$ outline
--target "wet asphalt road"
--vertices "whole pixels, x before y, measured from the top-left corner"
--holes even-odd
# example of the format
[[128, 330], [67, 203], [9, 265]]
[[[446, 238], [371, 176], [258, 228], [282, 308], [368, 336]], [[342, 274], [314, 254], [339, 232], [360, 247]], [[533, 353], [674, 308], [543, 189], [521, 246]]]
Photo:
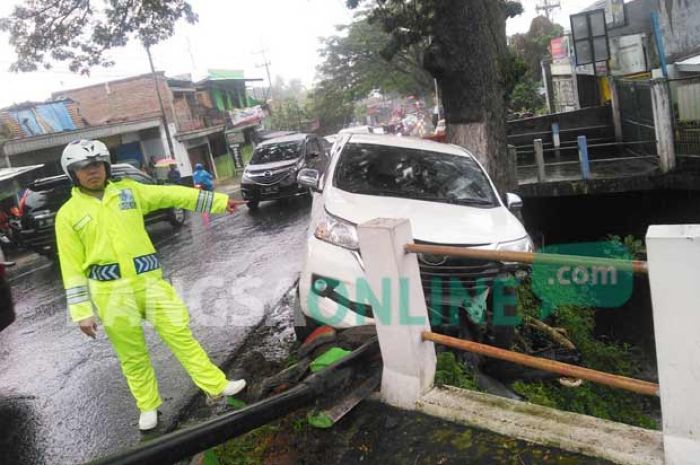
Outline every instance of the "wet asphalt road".
[[[0, 334], [0, 464], [76, 464], [114, 452], [144, 440], [137, 429], [137, 411], [108, 340], [101, 330], [96, 341], [87, 339], [67, 317], [65, 300], [57, 268], [41, 257], [27, 257], [10, 274], [18, 321]], [[156, 225], [151, 232], [167, 277], [190, 307], [192, 330], [216, 364], [222, 364], [231, 359], [246, 336], [294, 283], [300, 269], [311, 202], [302, 199], [286, 203], [264, 203], [253, 216], [245, 209], [233, 216], [218, 216], [207, 219], [191, 213], [185, 226], [176, 232], [167, 224]], [[146, 335], [164, 403], [160, 408], [161, 429], [165, 430], [198, 392], [180, 365], [150, 327], [146, 327]]]

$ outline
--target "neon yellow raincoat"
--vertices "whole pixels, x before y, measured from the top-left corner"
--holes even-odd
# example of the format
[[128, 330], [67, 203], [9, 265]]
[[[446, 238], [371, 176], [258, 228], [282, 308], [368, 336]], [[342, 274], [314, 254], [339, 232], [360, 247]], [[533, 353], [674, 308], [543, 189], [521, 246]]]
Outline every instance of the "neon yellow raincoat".
[[61, 208], [56, 217], [56, 236], [63, 280], [71, 319], [76, 322], [93, 316], [93, 304], [120, 361], [123, 373], [141, 411], [155, 410], [161, 403], [155, 374], [149, 358], [141, 324], [144, 318], [150, 322], [190, 375], [197, 386], [211, 396], [220, 395], [227, 383], [225, 375], [211, 361], [191, 333], [187, 308], [171, 286], [162, 279], [162, 272], [153, 246], [144, 226], [144, 215], [157, 210], [174, 207], [201, 212], [224, 213], [228, 202], [228, 196], [180, 186], [153, 186], [141, 184], [129, 179], [107, 182], [102, 200], [86, 194], [74, 186], [72, 196]]

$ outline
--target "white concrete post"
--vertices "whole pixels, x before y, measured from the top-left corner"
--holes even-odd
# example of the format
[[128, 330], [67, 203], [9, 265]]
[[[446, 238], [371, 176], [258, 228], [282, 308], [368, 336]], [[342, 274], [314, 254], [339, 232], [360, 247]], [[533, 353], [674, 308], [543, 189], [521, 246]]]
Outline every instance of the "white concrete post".
[[508, 153], [509, 165], [514, 166], [515, 166], [515, 175], [517, 179], [518, 167], [518, 162], [517, 155], [518, 155], [516, 147], [510, 144], [508, 144], [508, 149], [507, 147]]
[[543, 150], [543, 143], [542, 139], [534, 139], [534, 150], [535, 158], [537, 169], [537, 178], [539, 183], [544, 183], [546, 178], [545, 169], [545, 164]]
[[619, 91], [617, 86], [617, 82], [610, 76], [609, 81], [610, 85], [609, 86], [611, 93], [611, 100], [612, 118], [614, 127], [615, 139], [618, 143], [623, 141], [623, 136], [620, 104]]
[[666, 173], [674, 169], [676, 164], [674, 138], [673, 119], [672, 102], [667, 80], [662, 79], [657, 79], [652, 81], [651, 88], [652, 104], [655, 128], [657, 152], [659, 157], [659, 164], [662, 172]]
[[700, 225], [665, 225], [650, 227], [646, 235], [648, 254], [649, 274], [653, 311], [662, 414], [666, 465], [694, 465], [699, 463], [700, 457], [700, 287]]
[[384, 301], [384, 308], [373, 308], [379, 342], [383, 360], [383, 369], [381, 395], [386, 403], [403, 409], [415, 409], [417, 400], [433, 385], [436, 363], [434, 343], [421, 341], [421, 332], [431, 330], [420, 278], [417, 255], [404, 253], [404, 245], [413, 241], [410, 223], [407, 219], [383, 219], [379, 218], [359, 225], [359, 244], [370, 289], [380, 302], [387, 292], [386, 287], [390, 287], [389, 302]]

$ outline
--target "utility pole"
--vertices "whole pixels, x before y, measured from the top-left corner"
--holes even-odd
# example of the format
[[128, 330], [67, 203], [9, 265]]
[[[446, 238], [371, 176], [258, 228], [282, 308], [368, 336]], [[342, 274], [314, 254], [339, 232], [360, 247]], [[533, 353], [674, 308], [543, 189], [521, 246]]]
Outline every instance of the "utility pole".
[[269, 85], [268, 96], [269, 99], [273, 99], [272, 90], [272, 86], [270, 70], [270, 66], [271, 64], [266, 55], [267, 50], [263, 48], [263, 49], [257, 52], [253, 53], [257, 55], [262, 55], [263, 59], [263, 63], [255, 66], [259, 68], [265, 67], [267, 76]]
[[162, 122], [164, 126], [168, 146], [171, 158], [175, 156], [174, 149], [172, 144], [170, 131], [166, 117], [164, 106], [158, 83], [158, 77], [155, 70], [149, 46], [144, 44], [147, 52], [148, 57], [152, 75], [154, 82], [159, 103], [161, 115]]
[[560, 8], [560, 2], [557, 0], [539, 0], [535, 10], [538, 12], [543, 11], [546, 18], [551, 21], [552, 20], [552, 16], [551, 12], [556, 9]]

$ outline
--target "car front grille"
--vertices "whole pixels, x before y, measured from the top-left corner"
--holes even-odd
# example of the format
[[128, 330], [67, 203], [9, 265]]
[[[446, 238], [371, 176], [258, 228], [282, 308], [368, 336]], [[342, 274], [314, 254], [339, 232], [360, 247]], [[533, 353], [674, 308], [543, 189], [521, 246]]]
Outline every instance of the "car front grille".
[[291, 174], [291, 170], [285, 170], [283, 171], [266, 175], [263, 173], [251, 173], [250, 177], [255, 183], [263, 185], [268, 185], [275, 184], [281, 181]]
[[[464, 290], [473, 294], [479, 290], [492, 286], [495, 279], [502, 271], [502, 263], [493, 261], [456, 257], [428, 255], [419, 254], [418, 259], [422, 286], [427, 302], [433, 302], [437, 299], [441, 300], [448, 297], [456, 292], [460, 293]], [[433, 293], [440, 294], [433, 297]]]

